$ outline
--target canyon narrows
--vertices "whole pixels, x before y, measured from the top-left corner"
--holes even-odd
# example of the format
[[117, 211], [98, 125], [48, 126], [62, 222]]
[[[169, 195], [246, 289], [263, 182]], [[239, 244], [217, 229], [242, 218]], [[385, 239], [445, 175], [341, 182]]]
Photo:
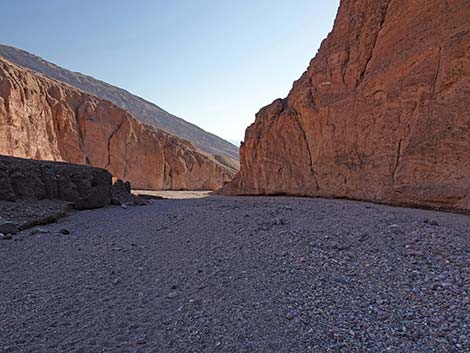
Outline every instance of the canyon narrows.
[[470, 212], [470, 2], [457, 0], [448, 1], [432, 0], [406, 1], [382, 0], [342, 0], [333, 29], [306, 71], [294, 85], [287, 98], [277, 100], [257, 113], [256, 122], [248, 128], [241, 150], [241, 169], [234, 181], [223, 188], [220, 193], [232, 195], [258, 195], [281, 194], [346, 198]]
[[[56, 2], [9, 1], [0, 12], [4, 40], [63, 63], [64, 68], [17, 48], [0, 44], [0, 353], [204, 353], [260, 352], [265, 353], [412, 353], [470, 352], [470, 11], [470, 0], [353, 0], [278, 2], [172, 1], [106, 2], [85, 0]], [[207, 131], [216, 131], [237, 144], [248, 123], [241, 118], [291, 80], [289, 70], [302, 70], [315, 42], [331, 30], [335, 14], [334, 27], [286, 99], [278, 99], [261, 110], [248, 130], [240, 150], [233, 144]], [[124, 89], [64, 67], [86, 71], [158, 101], [209, 130], [201, 128]]]

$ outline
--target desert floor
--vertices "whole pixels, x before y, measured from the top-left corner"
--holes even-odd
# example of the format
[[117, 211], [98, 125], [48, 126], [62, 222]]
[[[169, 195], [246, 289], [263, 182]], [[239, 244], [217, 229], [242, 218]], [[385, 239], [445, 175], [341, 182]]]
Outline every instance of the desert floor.
[[191, 199], [208, 197], [213, 191], [165, 191], [161, 190], [161, 191], [138, 190], [133, 190], [132, 192], [137, 195], [148, 195], [153, 196], [162, 197], [166, 199]]
[[274, 198], [242, 198], [208, 197], [199, 199], [157, 200], [148, 206], [123, 208], [117, 207], [74, 213], [54, 224], [22, 232], [12, 240], [0, 241], [0, 352], [80, 352], [84, 353], [111, 352], [448, 352], [470, 352], [470, 216], [385, 206], [349, 201], [282, 197]]

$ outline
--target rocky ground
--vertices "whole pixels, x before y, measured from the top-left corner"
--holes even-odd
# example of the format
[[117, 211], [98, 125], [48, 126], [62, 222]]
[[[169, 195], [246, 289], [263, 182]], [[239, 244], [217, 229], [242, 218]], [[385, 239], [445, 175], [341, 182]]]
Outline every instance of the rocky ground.
[[470, 352], [470, 216], [388, 207], [348, 201], [292, 198], [232, 198], [210, 197], [205, 199], [155, 201], [149, 206], [126, 208], [118, 206], [73, 214], [39, 231], [25, 230], [11, 240], [0, 241], [0, 352], [114, 352], [463, 352]]
[[16, 224], [18, 228], [29, 228], [38, 225], [48, 224], [54, 222], [63, 217], [68, 213], [72, 212], [72, 208], [68, 202], [52, 200], [23, 200], [14, 202], [4, 201], [0, 200], [0, 234], [2, 231], [2, 224], [9, 222]]

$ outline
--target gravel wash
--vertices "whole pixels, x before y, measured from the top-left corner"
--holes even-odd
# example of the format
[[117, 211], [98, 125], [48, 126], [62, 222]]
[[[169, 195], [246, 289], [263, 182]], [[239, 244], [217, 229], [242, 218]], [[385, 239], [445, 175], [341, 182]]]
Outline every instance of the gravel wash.
[[240, 198], [210, 197], [202, 199], [154, 201], [150, 206], [124, 208], [112, 207], [73, 214], [37, 232], [24, 231], [12, 240], [0, 241], [0, 352], [62, 353], [193, 352], [375, 352], [415, 353], [470, 352], [470, 216], [384, 206], [350, 201], [283, 197], [271, 198]]

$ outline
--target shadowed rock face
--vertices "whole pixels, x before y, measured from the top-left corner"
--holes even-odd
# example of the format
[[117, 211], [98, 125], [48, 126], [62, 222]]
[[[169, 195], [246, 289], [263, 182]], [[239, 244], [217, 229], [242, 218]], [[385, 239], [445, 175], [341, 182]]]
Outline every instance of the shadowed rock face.
[[233, 182], [220, 191], [227, 194], [285, 194], [347, 198], [470, 211], [470, 2], [458, 0], [445, 1], [435, 0], [400, 1], [396, 0], [342, 0], [333, 29], [306, 71], [294, 85], [288, 97], [274, 102], [260, 111], [254, 124], [248, 128], [241, 150], [241, 170]]
[[131, 114], [109, 102], [82, 92], [72, 87], [15, 65], [6, 60], [0, 58], [0, 154], [19, 157], [85, 164], [106, 169], [117, 178], [130, 181], [134, 187], [145, 189], [215, 189], [220, 187], [231, 178], [231, 173], [215, 160], [197, 150], [192, 144], [160, 130], [145, 125], [137, 121]]
[[112, 177], [110, 173], [103, 169], [71, 164], [30, 160], [0, 156], [0, 200], [15, 201], [24, 199], [43, 200], [47, 199], [61, 200], [71, 202], [73, 207], [77, 209], [86, 209], [102, 207], [110, 204]]

